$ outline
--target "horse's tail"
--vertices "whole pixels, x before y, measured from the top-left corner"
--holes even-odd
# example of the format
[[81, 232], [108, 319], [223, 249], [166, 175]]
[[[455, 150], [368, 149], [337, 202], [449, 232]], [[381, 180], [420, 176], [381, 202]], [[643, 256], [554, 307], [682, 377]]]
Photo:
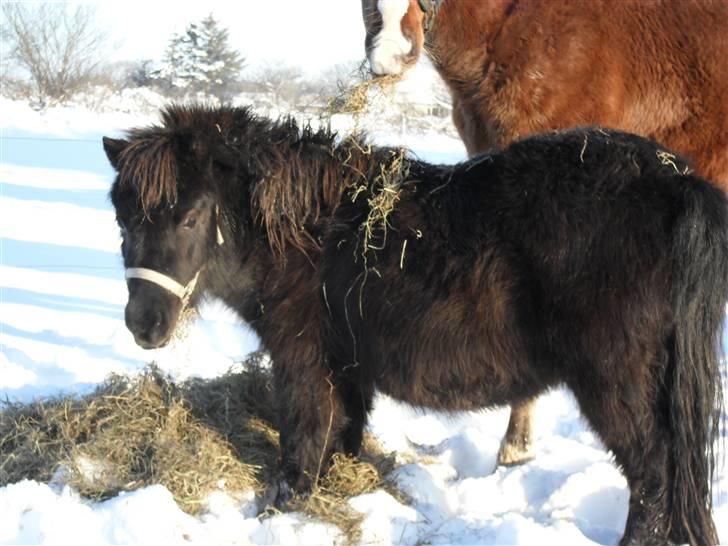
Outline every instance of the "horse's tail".
[[671, 536], [680, 537], [694, 545], [713, 545], [719, 541], [711, 514], [712, 504], [711, 482], [716, 460], [715, 448], [720, 434], [720, 422], [723, 406], [720, 365], [722, 352], [721, 335], [728, 297], [728, 207], [724, 193], [706, 184], [696, 184], [694, 178], [685, 175], [683, 190], [685, 208], [675, 227], [672, 252], [674, 281], [672, 296], [675, 325], [674, 350], [666, 378], [671, 446], [675, 472], [672, 485]]

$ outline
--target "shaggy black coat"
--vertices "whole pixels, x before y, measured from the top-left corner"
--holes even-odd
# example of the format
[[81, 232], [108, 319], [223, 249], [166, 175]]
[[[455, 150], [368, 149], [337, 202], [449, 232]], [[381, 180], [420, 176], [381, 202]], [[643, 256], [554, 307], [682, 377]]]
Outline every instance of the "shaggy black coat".
[[[318, 478], [334, 449], [357, 454], [375, 389], [416, 406], [452, 411], [486, 408], [522, 400], [562, 383], [572, 389], [583, 413], [623, 469], [631, 491], [629, 515], [622, 544], [714, 543], [718, 540], [710, 514], [712, 454], [722, 404], [718, 354], [728, 287], [728, 218], [724, 193], [689, 173], [685, 162], [656, 144], [634, 135], [598, 129], [580, 129], [526, 138], [497, 153], [485, 154], [455, 166], [430, 165], [395, 149], [373, 148], [354, 138], [336, 144], [333, 135], [259, 118], [244, 109], [171, 108], [163, 113], [163, 126], [130, 131], [128, 140], [104, 139], [106, 152], [119, 174], [110, 192], [124, 236], [124, 265], [157, 269], [185, 283], [201, 271], [194, 299], [206, 294], [222, 299], [256, 330], [272, 357], [281, 436], [281, 500], [291, 489], [304, 491]], [[126, 322], [142, 346], [161, 346], [170, 336], [182, 304], [161, 287], [132, 278]], [[218, 226], [225, 238], [221, 245], [214, 242]]]

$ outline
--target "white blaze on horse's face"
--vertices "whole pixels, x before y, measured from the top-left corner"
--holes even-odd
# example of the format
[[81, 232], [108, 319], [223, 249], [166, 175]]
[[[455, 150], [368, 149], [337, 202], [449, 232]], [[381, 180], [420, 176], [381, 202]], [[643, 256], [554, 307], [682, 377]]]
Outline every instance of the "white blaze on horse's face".
[[400, 74], [405, 70], [406, 66], [404, 59], [413, 50], [413, 43], [402, 34], [401, 23], [410, 6], [409, 0], [378, 0], [377, 6], [382, 18], [382, 29], [374, 39], [373, 46], [369, 52], [369, 62], [371, 70], [377, 75], [395, 75]]

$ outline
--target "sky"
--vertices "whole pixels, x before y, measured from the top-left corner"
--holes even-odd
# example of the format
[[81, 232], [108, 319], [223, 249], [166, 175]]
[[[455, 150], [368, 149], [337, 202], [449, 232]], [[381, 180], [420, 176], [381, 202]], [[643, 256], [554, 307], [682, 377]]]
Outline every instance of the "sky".
[[211, 13], [223, 27], [228, 28], [230, 44], [239, 50], [250, 68], [268, 62], [286, 62], [312, 73], [343, 62], [360, 60], [364, 58], [364, 31], [359, 0], [229, 0], [225, 1], [153, 0], [98, 0], [84, 3], [96, 5], [99, 24], [109, 31], [112, 60], [160, 59], [172, 34], [183, 30], [188, 23], [199, 20]]

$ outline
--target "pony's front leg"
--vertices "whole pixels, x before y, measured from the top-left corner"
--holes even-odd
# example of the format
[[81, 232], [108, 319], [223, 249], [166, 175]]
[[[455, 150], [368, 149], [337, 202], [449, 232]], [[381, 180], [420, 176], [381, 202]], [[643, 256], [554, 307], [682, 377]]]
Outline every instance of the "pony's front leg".
[[276, 360], [274, 354], [273, 363], [275, 390], [278, 406], [281, 456], [278, 489], [275, 503], [278, 507], [284, 504], [295, 494], [308, 494], [328, 467], [331, 454], [340, 443], [341, 433], [347, 422], [340, 394], [335, 385], [333, 375], [326, 363], [325, 358], [312, 358], [305, 361]]

